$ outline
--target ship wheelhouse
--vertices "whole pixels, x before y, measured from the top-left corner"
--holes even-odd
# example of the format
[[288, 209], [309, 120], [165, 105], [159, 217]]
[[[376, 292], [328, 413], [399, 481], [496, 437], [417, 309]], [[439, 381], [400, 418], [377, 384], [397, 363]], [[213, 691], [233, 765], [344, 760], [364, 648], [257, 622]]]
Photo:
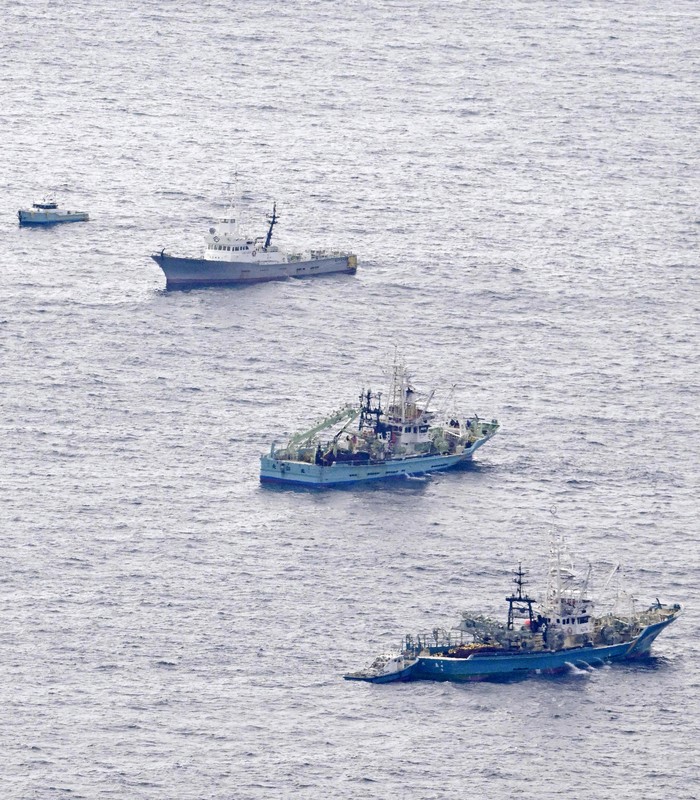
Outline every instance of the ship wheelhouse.
[[258, 264], [275, 264], [286, 263], [290, 260], [277, 246], [271, 245], [272, 229], [277, 220], [274, 208], [270, 223], [270, 228], [266, 237], [247, 238], [241, 231], [239, 225], [239, 211], [233, 200], [224, 217], [220, 218], [216, 226], [209, 229], [204, 252], [204, 259], [209, 261], [240, 262]]
[[592, 613], [592, 601], [585, 599], [576, 599], [570, 598], [563, 602], [559, 609], [550, 609], [543, 618], [549, 630], [558, 630], [568, 635], [585, 635], [589, 636], [593, 634]]

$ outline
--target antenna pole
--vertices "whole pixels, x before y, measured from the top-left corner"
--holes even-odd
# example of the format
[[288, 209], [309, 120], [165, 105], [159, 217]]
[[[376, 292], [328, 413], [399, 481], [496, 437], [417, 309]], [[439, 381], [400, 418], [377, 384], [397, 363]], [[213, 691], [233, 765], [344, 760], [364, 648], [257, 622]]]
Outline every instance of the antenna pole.
[[274, 225], [277, 223], [278, 219], [276, 215], [276, 201], [273, 205], [273, 209], [272, 214], [268, 219], [269, 223], [270, 223], [263, 249], [266, 251], [270, 245], [272, 237]]

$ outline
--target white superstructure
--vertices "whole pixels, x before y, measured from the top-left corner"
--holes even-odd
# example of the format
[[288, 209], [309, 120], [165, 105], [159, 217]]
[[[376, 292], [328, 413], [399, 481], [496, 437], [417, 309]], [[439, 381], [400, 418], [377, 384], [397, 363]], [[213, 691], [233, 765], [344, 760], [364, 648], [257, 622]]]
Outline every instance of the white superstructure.
[[545, 600], [542, 606], [542, 614], [549, 630], [567, 636], [592, 636], [594, 628], [593, 623], [594, 602], [589, 596], [590, 566], [584, 581], [578, 581], [575, 574], [572, 560], [565, 547], [564, 540], [559, 537], [553, 539], [551, 547], [548, 581]]

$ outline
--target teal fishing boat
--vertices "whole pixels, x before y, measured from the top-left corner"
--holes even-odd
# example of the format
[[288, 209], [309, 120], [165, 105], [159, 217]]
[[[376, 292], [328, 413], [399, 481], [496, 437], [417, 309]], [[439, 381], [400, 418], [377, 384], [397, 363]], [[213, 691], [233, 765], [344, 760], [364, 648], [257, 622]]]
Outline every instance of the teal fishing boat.
[[358, 404], [344, 407], [308, 430], [293, 436], [285, 446], [278, 448], [274, 442], [269, 453], [261, 456], [260, 480], [264, 482], [324, 487], [391, 478], [419, 476], [447, 469], [471, 461], [476, 451], [492, 438], [500, 428], [497, 420], [486, 421], [477, 416], [463, 417], [455, 413], [438, 414], [428, 409], [434, 393], [422, 400], [417, 394], [404, 364], [395, 360], [388, 404], [382, 406], [382, 394], [363, 389]]

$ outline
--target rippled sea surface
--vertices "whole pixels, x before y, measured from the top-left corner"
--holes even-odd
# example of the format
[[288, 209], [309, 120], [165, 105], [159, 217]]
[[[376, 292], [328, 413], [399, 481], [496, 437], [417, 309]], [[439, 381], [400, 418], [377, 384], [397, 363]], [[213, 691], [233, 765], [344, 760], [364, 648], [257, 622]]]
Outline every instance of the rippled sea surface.
[[[389, 798], [676, 798], [697, 798], [700, 677], [698, 527], [699, 459], [698, 318], [700, 8], [687, 0], [581, 2], [303, 2], [18, 2], [4, 8], [0, 52], [0, 185], [2, 189], [0, 294], [2, 547], [0, 551], [0, 794], [5, 798]], [[513, 567], [522, 560], [536, 588], [542, 584], [551, 528], [564, 532], [581, 565], [624, 564], [624, 579], [641, 601], [682, 602], [686, 613], [658, 641], [649, 662], [506, 684], [353, 685], [341, 679], [410, 632], [453, 624], [463, 609], [503, 615]], [[401, 349], [421, 389], [453, 387], [462, 412], [500, 419], [502, 430], [468, 469], [423, 480], [322, 492], [260, 488], [259, 453], [382, 380], [382, 368], [395, 345]], [[199, 254], [209, 222], [220, 214], [236, 170], [252, 229], [261, 234], [273, 198], [282, 218], [275, 237], [284, 247], [345, 246], [357, 252], [362, 267], [354, 276], [169, 294], [150, 251]], [[50, 188], [64, 206], [89, 209], [89, 224], [20, 230], [14, 213]]]

